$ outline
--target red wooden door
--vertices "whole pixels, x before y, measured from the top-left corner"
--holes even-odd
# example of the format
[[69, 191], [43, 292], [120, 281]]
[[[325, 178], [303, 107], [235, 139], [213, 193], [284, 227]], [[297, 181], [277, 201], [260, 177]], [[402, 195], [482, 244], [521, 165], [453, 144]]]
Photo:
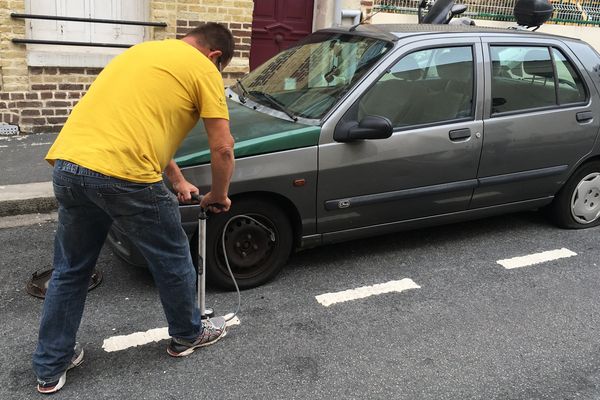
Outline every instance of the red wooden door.
[[252, 29], [250, 57], [250, 69], [255, 68], [282, 50], [286, 49], [312, 32], [314, 0], [254, 0], [254, 7]]

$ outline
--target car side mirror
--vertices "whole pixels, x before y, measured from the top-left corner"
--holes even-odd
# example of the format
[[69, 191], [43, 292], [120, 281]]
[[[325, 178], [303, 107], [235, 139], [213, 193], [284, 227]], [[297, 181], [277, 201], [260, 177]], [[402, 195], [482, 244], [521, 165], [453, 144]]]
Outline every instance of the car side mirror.
[[359, 122], [352, 121], [343, 123], [337, 127], [334, 133], [334, 140], [341, 142], [349, 142], [357, 140], [380, 139], [385, 139], [390, 137], [393, 132], [393, 127], [391, 122], [388, 118], [373, 115], [375, 116], [366, 116]]
[[467, 6], [466, 5], [458, 4], [452, 7], [450, 12], [452, 16], [453, 17], [462, 14], [467, 10]]

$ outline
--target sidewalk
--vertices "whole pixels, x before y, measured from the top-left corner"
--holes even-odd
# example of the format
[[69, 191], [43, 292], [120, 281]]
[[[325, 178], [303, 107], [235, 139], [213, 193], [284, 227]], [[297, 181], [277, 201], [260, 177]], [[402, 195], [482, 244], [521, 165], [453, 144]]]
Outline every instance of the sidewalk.
[[56, 204], [53, 193], [52, 184], [52, 168], [43, 158], [56, 137], [56, 134], [37, 134], [35, 135], [0, 136], [0, 217], [32, 213], [46, 213], [56, 209]]

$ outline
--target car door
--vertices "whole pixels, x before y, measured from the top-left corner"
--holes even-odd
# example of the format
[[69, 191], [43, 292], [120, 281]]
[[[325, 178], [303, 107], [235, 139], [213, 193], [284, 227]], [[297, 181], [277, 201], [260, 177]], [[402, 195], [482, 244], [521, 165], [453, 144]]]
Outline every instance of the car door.
[[529, 39], [507, 42], [506, 38], [483, 38], [486, 63], [486, 99], [490, 99], [485, 108], [483, 149], [478, 177], [481, 185], [475, 190], [471, 206], [475, 208], [552, 197], [559, 189], [578, 161], [591, 150], [599, 127], [599, 120], [590, 118], [599, 106], [591, 103], [589, 93], [590, 83], [577, 59], [563, 43], [557, 40]]
[[[348, 103], [344, 103], [338, 113], [324, 124], [319, 149], [317, 216], [318, 231], [328, 240], [328, 233], [345, 231], [351, 236], [362, 229], [377, 228], [381, 225], [463, 210], [467, 208], [475, 185], [481, 146], [480, 133], [482, 128], [481, 105], [478, 101], [482, 96], [481, 47], [479, 38], [455, 37], [448, 39], [425, 40], [421, 38], [398, 49], [397, 57], [389, 57], [387, 62], [371, 75], [373, 79], [360, 85]], [[371, 114], [388, 118], [395, 128], [392, 136], [386, 139], [338, 143], [333, 138], [335, 130], [348, 123], [357, 123]]]

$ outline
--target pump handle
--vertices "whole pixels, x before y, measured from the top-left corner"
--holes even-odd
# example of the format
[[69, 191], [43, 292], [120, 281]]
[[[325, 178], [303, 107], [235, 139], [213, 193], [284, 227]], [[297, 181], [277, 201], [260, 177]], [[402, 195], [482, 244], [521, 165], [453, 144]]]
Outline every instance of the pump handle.
[[[191, 196], [192, 200], [200, 204], [204, 196], [200, 195], [196, 193], [191, 193]], [[218, 203], [213, 203], [208, 205], [210, 207], [214, 207], [222, 210], [226, 207], [222, 204]]]

